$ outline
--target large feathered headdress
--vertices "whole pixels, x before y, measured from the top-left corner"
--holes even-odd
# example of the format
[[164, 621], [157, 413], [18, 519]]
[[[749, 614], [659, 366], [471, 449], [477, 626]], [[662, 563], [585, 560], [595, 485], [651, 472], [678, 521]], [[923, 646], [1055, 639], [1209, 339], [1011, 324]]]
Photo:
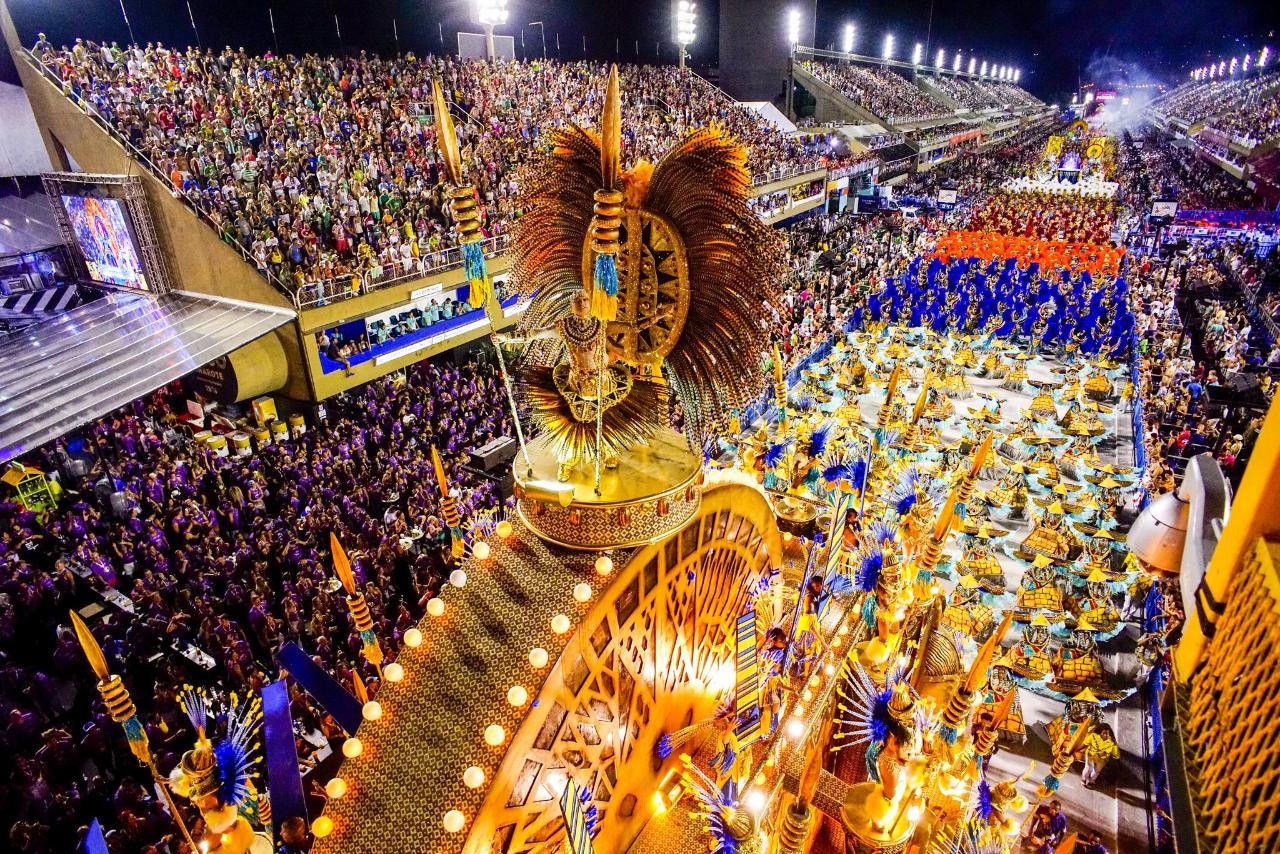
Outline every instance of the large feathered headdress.
[[[720, 427], [731, 410], [747, 405], [764, 383], [758, 354], [766, 345], [765, 304], [777, 299], [785, 265], [782, 240], [747, 205], [751, 184], [746, 148], [716, 124], [691, 131], [654, 165], [642, 161], [614, 177], [604, 174], [607, 166], [618, 163], [617, 127], [606, 121], [604, 135], [573, 125], [553, 132], [551, 153], [526, 167], [520, 179], [526, 211], [517, 223], [512, 282], [532, 302], [523, 319], [525, 326], [544, 328], [566, 313], [572, 296], [584, 288], [584, 252], [590, 251], [595, 194], [600, 188], [614, 186], [622, 192], [626, 211], [642, 210], [666, 223], [678, 238], [687, 276], [687, 298], [668, 308], [673, 315], [664, 332], [665, 373], [681, 404], [688, 436], [699, 444]], [[609, 325], [609, 341], [615, 344], [629, 319], [623, 313]], [[622, 248], [619, 263], [625, 265], [627, 249]]]

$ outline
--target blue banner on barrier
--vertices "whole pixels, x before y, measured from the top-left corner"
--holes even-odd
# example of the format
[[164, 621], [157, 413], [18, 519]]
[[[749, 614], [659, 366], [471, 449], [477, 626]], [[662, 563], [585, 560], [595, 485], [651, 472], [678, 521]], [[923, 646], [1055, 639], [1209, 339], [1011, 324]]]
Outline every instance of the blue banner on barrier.
[[362, 704], [344, 687], [315, 663], [306, 652], [292, 642], [287, 642], [277, 655], [277, 661], [321, 706], [350, 736], [355, 734], [362, 719]]
[[272, 821], [275, 838], [279, 838], [280, 828], [288, 818], [300, 817], [309, 825], [303, 786], [300, 774], [286, 681], [282, 679], [265, 686], [261, 692], [268, 791], [272, 810]]

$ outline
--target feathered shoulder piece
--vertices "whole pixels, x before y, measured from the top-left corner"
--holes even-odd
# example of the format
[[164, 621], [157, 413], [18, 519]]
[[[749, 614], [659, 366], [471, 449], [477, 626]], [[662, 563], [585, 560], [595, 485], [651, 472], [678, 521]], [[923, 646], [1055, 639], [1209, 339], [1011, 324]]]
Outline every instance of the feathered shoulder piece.
[[593, 212], [593, 193], [601, 187], [602, 177], [599, 137], [594, 133], [574, 124], [552, 131], [550, 154], [535, 159], [521, 170], [519, 183], [524, 211], [516, 223], [511, 282], [524, 297], [535, 298], [523, 322], [544, 327], [568, 311], [568, 301], [582, 286], [583, 256]]
[[689, 429], [696, 439], [721, 427], [725, 412], [748, 404], [765, 382], [760, 354], [767, 345], [767, 332], [759, 322], [766, 305], [778, 300], [785, 269], [783, 240], [747, 206], [752, 181], [746, 165], [747, 150], [716, 124], [693, 131], [655, 165], [645, 199], [645, 208], [666, 218], [679, 234], [687, 254], [691, 295], [687, 316], [678, 342], [667, 357], [668, 374], [681, 401]]

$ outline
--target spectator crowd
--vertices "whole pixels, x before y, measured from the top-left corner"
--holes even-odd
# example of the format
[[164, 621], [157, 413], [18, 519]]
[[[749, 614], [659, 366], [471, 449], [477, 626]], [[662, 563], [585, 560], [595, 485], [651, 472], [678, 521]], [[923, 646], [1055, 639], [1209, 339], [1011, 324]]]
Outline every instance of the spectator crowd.
[[[297, 438], [261, 449], [248, 458], [220, 458], [180, 436], [175, 416], [191, 392], [171, 386], [65, 438], [43, 453], [42, 469], [62, 473], [59, 509], [42, 516], [13, 503], [0, 504], [0, 651], [0, 704], [7, 720], [0, 741], [12, 762], [0, 783], [0, 804], [12, 852], [73, 851], [90, 817], [102, 819], [114, 850], [143, 851], [169, 837], [168, 850], [176, 851], [175, 830], [96, 695], [93, 679], [66, 620], [67, 609], [88, 604], [77, 584], [126, 597], [106, 599], [107, 617], [93, 624], [113, 669], [127, 680], [161, 768], [171, 768], [193, 737], [175, 699], [184, 683], [211, 684], [246, 695], [280, 675], [273, 657], [286, 640], [300, 644], [325, 669], [349, 687], [355, 673], [374, 690], [377, 677], [360, 656], [361, 643], [334, 577], [327, 543], [332, 530], [344, 544], [386, 650], [393, 656], [405, 631], [416, 623], [447, 571], [448, 537], [432, 472], [430, 445], [438, 446], [465, 518], [475, 522], [502, 505], [494, 484], [462, 469], [468, 450], [512, 429], [497, 373], [473, 361], [463, 366], [419, 364], [401, 380], [384, 378], [327, 403], [328, 417]], [[340, 731], [295, 688], [292, 708], [304, 757]], [[207, 668], [174, 651], [190, 646], [209, 656]]]
[[[254, 56], [242, 51], [169, 48], [157, 43], [124, 48], [78, 39], [72, 47], [56, 48], [42, 38], [32, 51], [73, 99], [90, 107], [259, 267], [292, 292], [319, 281], [329, 292], [423, 272], [440, 263], [444, 252], [453, 247], [430, 107], [431, 81], [441, 80], [455, 111], [465, 167], [483, 205], [485, 237], [506, 236], [516, 210], [517, 168], [546, 144], [545, 131], [569, 122], [595, 126], [608, 67], [602, 63], [549, 61], [490, 63], [435, 57]], [[624, 159], [656, 158], [688, 130], [716, 120], [750, 148], [752, 172], [763, 180], [798, 167], [819, 165], [824, 152], [793, 138], [695, 75], [667, 66], [625, 66], [620, 69], [624, 88]]]

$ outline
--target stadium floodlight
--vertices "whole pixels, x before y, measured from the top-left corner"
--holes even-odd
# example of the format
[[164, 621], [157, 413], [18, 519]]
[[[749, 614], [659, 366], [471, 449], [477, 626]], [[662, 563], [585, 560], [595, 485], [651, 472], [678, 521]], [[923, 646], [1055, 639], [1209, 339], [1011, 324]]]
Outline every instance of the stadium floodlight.
[[1216, 77], [1216, 73], [1217, 69], [1216, 65], [1209, 67], [1209, 78], [1212, 79]]
[[800, 30], [800, 12], [797, 8], [792, 8], [788, 11], [787, 20], [787, 26], [788, 40], [793, 50], [798, 43]]
[[960, 72], [962, 61], [962, 51], [957, 51], [954, 57], [952, 70], [956, 73]]
[[678, 0], [674, 5], [674, 34], [679, 54], [679, 68], [684, 69], [687, 54], [686, 47], [694, 42], [696, 38], [696, 4], [690, 0]]
[[1218, 76], [1224, 76], [1226, 69], [1226, 61], [1224, 60], [1219, 62], [1218, 67]]
[[1242, 70], [1247, 73], [1250, 68], [1253, 60], [1251, 54], [1246, 54], [1243, 60], [1242, 66]]
[[939, 47], [935, 59], [935, 68], [940, 69], [944, 69], [945, 54], [945, 50]]
[[486, 40], [486, 50], [488, 59], [493, 62], [496, 58], [496, 53], [494, 45], [493, 32], [494, 27], [506, 23], [508, 19], [507, 0], [475, 0], [475, 12], [476, 20], [484, 29]]
[[980, 77], [987, 77], [988, 67], [988, 62], [984, 60], [981, 62], [980, 71]]
[[1020, 82], [1021, 69], [1015, 69], [1013, 78], [1013, 82], [1016, 84]]
[[973, 75], [975, 73], [976, 63], [976, 57], [970, 56], [967, 69], [969, 75]]
[[1270, 52], [1268, 46], [1264, 46], [1259, 55], [1258, 62], [1258, 67], [1261, 68], [1266, 66], [1269, 59]]
[[912, 61], [913, 65], [918, 66], [922, 64], [924, 48], [923, 43], [917, 42], [914, 47], [912, 57]]
[[842, 51], [845, 53], [851, 53], [853, 50], [855, 39], [856, 30], [855, 25], [851, 23], [846, 23], [843, 29], [842, 36]]
[[505, 24], [508, 19], [507, 0], [476, 0], [476, 14], [478, 23], [488, 26], [494, 26]]
[[1238, 65], [1238, 59], [1234, 57], [1230, 59], [1229, 68], [1229, 74], [1234, 76], [1236, 72]]
[[883, 57], [886, 61], [892, 59], [894, 48], [894, 37], [892, 33], [888, 33], [885, 37], [883, 48]]

